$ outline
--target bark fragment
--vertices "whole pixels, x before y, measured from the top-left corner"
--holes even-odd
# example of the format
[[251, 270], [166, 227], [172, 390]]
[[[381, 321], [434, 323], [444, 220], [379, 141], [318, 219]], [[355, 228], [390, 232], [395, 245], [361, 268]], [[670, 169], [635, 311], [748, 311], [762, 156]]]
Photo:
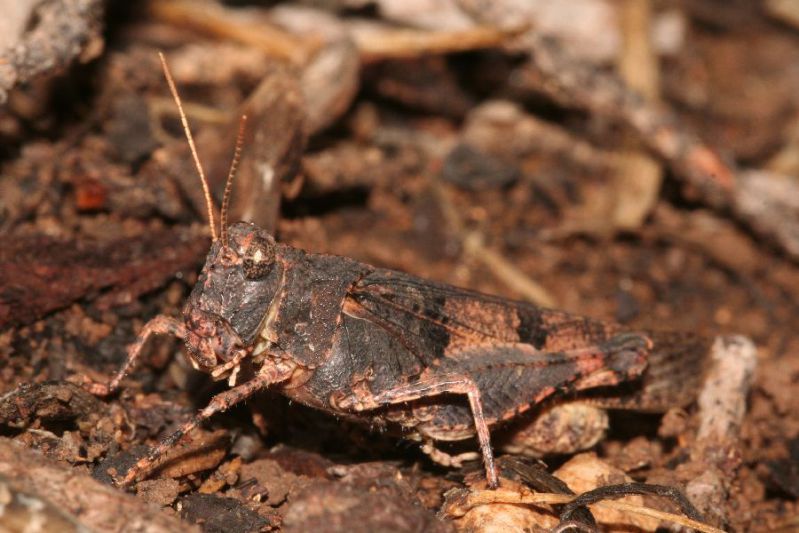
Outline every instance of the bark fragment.
[[6, 438], [0, 437], [0, 475], [13, 480], [17, 490], [47, 501], [56, 508], [64, 523], [75, 522], [90, 530], [132, 533], [164, 533], [176, 531], [199, 532], [198, 528], [180, 522], [130, 495], [111, 487], [104, 485], [88, 476], [49, 460], [34, 452]]

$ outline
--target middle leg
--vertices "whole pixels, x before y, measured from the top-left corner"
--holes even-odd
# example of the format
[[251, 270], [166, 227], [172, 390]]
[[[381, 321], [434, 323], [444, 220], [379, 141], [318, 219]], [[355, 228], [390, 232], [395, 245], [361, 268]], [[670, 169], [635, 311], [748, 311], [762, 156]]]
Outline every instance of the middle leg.
[[267, 374], [259, 374], [248, 381], [214, 396], [206, 407], [199, 412], [177, 430], [157, 444], [146, 456], [138, 460], [127, 472], [120, 485], [128, 485], [137, 479], [140, 475], [149, 471], [156, 465], [160, 457], [173, 446], [185, 435], [216, 413], [224, 411], [258, 392], [283, 379]]

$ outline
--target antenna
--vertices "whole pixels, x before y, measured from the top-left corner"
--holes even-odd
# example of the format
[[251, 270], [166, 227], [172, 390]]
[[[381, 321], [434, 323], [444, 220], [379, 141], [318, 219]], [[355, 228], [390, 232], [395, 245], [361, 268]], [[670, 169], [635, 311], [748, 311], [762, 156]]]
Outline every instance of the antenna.
[[167, 64], [163, 53], [159, 51], [158, 53], [168, 85], [178, 108], [184, 131], [198, 172], [201, 179], [205, 197], [212, 239], [214, 241], [218, 240], [217, 239], [213, 210], [213, 204], [208, 183], [197, 153], [196, 148], [181, 101], [175, 84]]
[[247, 115], [241, 115], [234, 153], [224, 191], [220, 217], [220, 231], [222, 246], [226, 248], [228, 244], [227, 223], [227, 217], [230, 195], [232, 187], [232, 183], [235, 176], [240, 159], [244, 138], [245, 129], [247, 120]]

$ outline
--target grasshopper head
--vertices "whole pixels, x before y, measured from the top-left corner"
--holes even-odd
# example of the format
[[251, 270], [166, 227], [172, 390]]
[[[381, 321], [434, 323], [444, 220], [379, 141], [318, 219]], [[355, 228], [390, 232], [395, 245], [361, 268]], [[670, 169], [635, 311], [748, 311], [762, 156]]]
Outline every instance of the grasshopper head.
[[277, 259], [277, 245], [269, 233], [250, 223], [237, 223], [229, 226], [226, 241], [214, 241], [204, 267], [183, 311], [184, 319], [188, 332], [186, 340], [191, 360], [199, 369], [209, 372], [226, 363], [251, 351], [257, 340], [272, 301], [279, 290], [284, 266]]
[[215, 376], [231, 368], [252, 350], [273, 299], [279, 288], [283, 268], [276, 259], [276, 244], [271, 235], [252, 224], [238, 223], [227, 227], [226, 221], [232, 183], [240, 158], [247, 117], [241, 117], [234, 155], [226, 183], [221, 210], [220, 234], [217, 238], [212, 197], [175, 84], [163, 54], [159, 53], [165, 76], [179, 112], [186, 136], [205, 195], [210, 231], [213, 242], [200, 277], [191, 294], [183, 312], [187, 331], [186, 338], [190, 359], [194, 366]]

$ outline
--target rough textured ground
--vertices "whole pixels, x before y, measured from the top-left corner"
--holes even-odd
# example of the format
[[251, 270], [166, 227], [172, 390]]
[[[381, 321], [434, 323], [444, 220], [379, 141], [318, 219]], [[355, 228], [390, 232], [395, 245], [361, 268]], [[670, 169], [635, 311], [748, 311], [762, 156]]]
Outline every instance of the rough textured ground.
[[[728, 333], [747, 334], [758, 346], [758, 367], [741, 433], [729, 496], [721, 503], [729, 530], [750, 531], [797, 527], [799, 514], [799, 312], [799, 268], [780, 246], [724, 209], [711, 209], [669, 170], [641, 225], [623, 230], [609, 221], [609, 206], [625, 195], [607, 159], [629, 144], [629, 130], [588, 110], [563, 107], [540, 95], [518, 94], [508, 80], [520, 57], [497, 48], [373, 61], [363, 56], [356, 86], [301, 103], [291, 99], [306, 88], [291, 70], [274, 72], [274, 59], [239, 41], [214, 39], [161, 15], [114, 10], [107, 14], [104, 51], [94, 60], [15, 90], [0, 115], [0, 394], [0, 435], [55, 460], [53, 465], [109, 482], [109, 469], [123, 470], [137, 453], [174, 429], [221, 387], [188, 368], [174, 339], [153, 341], [144, 366], [127, 379], [121, 394], [99, 401], [66, 382], [83, 374], [103, 380], [124, 361], [125, 348], [145, 321], [158, 313], [177, 315], [207, 251], [205, 215], [198, 182], [155, 55], [165, 49], [186, 102], [214, 188], [219, 192], [229, 160], [239, 106], [256, 111], [235, 210], [273, 227], [279, 240], [313, 251], [333, 253], [509, 298], [530, 298], [540, 286], [554, 307], [630, 325], [692, 331], [711, 337]], [[447, 490], [464, 486], [464, 472], [435, 466], [414, 446], [265, 394], [214, 419], [179, 448], [158, 475], [136, 487], [136, 498], [207, 531], [450, 530], [452, 521], [437, 516]], [[690, 129], [729, 159], [751, 168], [777, 169], [794, 181], [799, 81], [793, 61], [799, 51], [799, 33], [751, 2], [701, 3], [655, 2], [658, 12], [675, 9], [687, 26], [682, 47], [660, 61], [660, 98]], [[631, 479], [682, 486], [699, 473], [681, 470], [695, 444], [695, 406], [666, 415], [612, 413], [610, 435], [594, 452]], [[246, 169], [265, 161], [278, 168], [279, 185], [260, 189]], [[291, 105], [323, 108], [310, 127]], [[533, 117], [562, 129], [529, 135]], [[264, 78], [286, 98], [255, 94]], [[487, 137], [480, 132], [500, 116], [509, 122]], [[569, 458], [547, 459], [551, 471]], [[508, 273], [486, 256], [517, 268]], [[52, 502], [72, 513], [77, 503]]]

